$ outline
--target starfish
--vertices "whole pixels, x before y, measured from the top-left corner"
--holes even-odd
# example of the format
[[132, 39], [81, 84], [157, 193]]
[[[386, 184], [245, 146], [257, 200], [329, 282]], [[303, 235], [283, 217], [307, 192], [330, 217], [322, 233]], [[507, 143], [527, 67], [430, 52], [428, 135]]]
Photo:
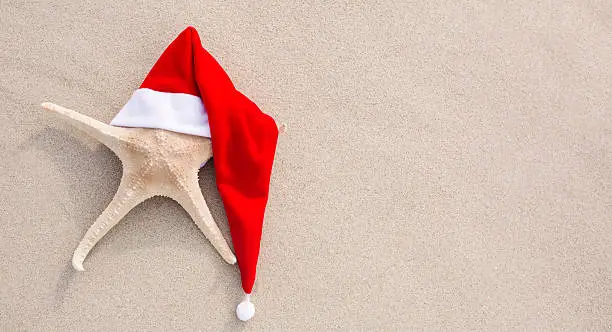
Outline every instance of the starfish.
[[159, 129], [117, 127], [106, 124], [72, 110], [50, 103], [42, 103], [43, 108], [61, 115], [67, 122], [91, 136], [106, 146], [116, 154], [122, 162], [123, 174], [119, 187], [112, 201], [88, 230], [73, 254], [72, 263], [73, 268], [84, 272], [83, 263], [87, 255], [97, 242], [133, 208], [142, 202], [154, 196], [166, 196], [178, 202], [189, 214], [198, 227], [225, 261], [230, 264], [236, 264], [236, 259], [211, 215], [198, 183], [198, 169], [212, 157], [212, 146], [209, 138], [185, 134]]

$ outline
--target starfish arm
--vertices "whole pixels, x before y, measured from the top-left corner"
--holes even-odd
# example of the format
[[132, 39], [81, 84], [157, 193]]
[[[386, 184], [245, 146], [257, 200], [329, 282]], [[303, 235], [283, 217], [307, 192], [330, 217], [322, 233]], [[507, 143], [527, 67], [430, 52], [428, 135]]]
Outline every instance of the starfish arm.
[[77, 112], [49, 102], [45, 102], [41, 106], [45, 109], [56, 113], [64, 117], [65, 120], [73, 126], [83, 131], [108, 147], [115, 153], [119, 153], [120, 151], [121, 136], [126, 133], [126, 128], [117, 127], [109, 125]]
[[237, 260], [217, 225], [214, 221], [198, 184], [197, 175], [192, 176], [194, 177], [189, 177], [187, 183], [185, 183], [182, 189], [178, 188], [168, 195], [179, 203], [189, 214], [197, 226], [211, 243], [225, 261], [230, 264], [235, 264]]
[[119, 187], [113, 199], [108, 206], [97, 219], [93, 225], [89, 228], [84, 237], [79, 244], [73, 255], [72, 262], [73, 268], [79, 271], [84, 271], [83, 262], [90, 251], [98, 242], [105, 235], [134, 207], [143, 201], [153, 196], [148, 194], [143, 190], [140, 181], [124, 174]]

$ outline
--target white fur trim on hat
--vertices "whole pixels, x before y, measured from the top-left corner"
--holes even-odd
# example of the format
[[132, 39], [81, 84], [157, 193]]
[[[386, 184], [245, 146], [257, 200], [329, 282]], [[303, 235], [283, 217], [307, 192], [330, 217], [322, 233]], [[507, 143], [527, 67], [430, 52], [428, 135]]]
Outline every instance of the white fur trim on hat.
[[145, 88], [142, 88], [135, 91], [126, 104], [113, 119], [110, 124], [114, 126], [165, 129], [171, 131], [193, 135], [207, 137], [211, 137], [208, 116], [204, 108], [201, 98], [190, 94], [161, 92]]

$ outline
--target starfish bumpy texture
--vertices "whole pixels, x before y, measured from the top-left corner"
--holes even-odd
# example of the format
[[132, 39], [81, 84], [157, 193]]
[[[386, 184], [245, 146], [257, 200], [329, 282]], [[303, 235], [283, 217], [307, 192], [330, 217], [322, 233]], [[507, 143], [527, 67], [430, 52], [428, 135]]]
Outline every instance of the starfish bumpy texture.
[[111, 126], [69, 109], [50, 103], [43, 103], [42, 107], [60, 115], [72, 125], [93, 137], [113, 151], [121, 160], [123, 167], [123, 175], [118, 189], [112, 201], [89, 229], [73, 254], [72, 265], [77, 271], [84, 271], [83, 262], [94, 245], [134, 207], [145, 200], [154, 196], [166, 196], [178, 202], [189, 214], [193, 220], [226, 262], [236, 264], [236, 258], [227, 243], [211, 215], [200, 189], [198, 181], [198, 171], [201, 165], [212, 157], [212, 146], [209, 138], [178, 133], [161, 129], [130, 128]]

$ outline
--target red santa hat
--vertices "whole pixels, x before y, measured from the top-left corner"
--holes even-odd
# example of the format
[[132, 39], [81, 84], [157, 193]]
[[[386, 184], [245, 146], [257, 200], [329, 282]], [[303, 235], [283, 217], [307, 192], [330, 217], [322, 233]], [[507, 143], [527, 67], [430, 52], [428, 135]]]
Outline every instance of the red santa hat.
[[213, 57], [203, 48], [197, 31], [192, 27], [188, 27], [170, 44], [155, 64], [142, 84], [112, 121], [111, 125], [127, 127], [159, 128], [177, 132], [211, 138], [217, 186], [223, 202], [228, 221], [246, 298], [237, 308], [238, 319], [247, 320], [253, 316], [254, 308], [250, 298], [256, 274], [264, 214], [267, 202], [271, 172], [279, 131], [274, 120], [262, 112], [252, 101], [236, 90], [229, 77]]

